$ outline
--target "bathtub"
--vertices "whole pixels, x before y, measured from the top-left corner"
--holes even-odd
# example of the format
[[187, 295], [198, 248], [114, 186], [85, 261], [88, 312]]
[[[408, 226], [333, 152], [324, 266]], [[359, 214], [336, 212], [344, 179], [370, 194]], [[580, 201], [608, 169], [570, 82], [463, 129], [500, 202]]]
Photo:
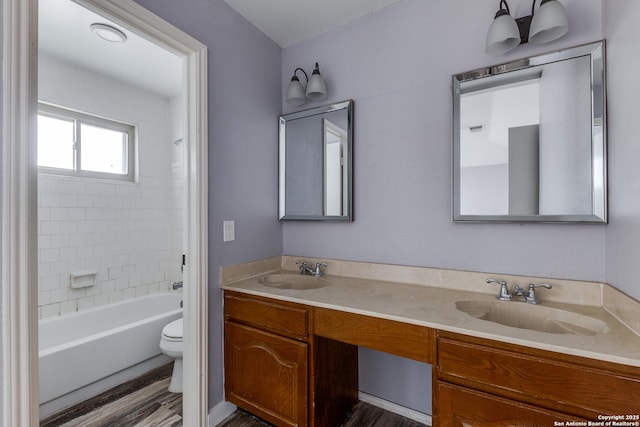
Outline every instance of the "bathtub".
[[162, 328], [170, 322], [182, 316], [181, 294], [172, 293], [150, 295], [42, 320], [39, 323], [39, 396], [41, 405], [96, 382], [161, 354], [159, 346]]

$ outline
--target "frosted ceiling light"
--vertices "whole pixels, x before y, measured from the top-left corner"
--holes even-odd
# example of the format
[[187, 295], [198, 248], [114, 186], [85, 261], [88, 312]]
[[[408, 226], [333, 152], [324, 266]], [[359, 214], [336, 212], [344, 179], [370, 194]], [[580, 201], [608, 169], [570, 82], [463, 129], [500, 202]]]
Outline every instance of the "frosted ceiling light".
[[95, 33], [97, 36], [106, 41], [114, 43], [124, 43], [127, 39], [126, 34], [120, 30], [108, 24], [100, 23], [94, 23], [90, 25], [91, 31]]

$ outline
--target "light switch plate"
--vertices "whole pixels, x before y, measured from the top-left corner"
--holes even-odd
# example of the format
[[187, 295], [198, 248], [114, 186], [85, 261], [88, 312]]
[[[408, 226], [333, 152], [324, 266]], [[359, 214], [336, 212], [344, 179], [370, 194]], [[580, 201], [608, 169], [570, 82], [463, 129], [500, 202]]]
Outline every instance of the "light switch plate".
[[235, 240], [235, 221], [223, 221], [223, 242], [230, 242]]

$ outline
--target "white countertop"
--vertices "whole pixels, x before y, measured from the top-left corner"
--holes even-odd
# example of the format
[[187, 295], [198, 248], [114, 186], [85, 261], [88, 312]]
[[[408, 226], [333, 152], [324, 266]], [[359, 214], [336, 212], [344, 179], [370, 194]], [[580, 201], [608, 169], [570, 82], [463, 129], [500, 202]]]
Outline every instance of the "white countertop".
[[[228, 281], [222, 285], [222, 289], [254, 295], [392, 320], [478, 337], [563, 353], [633, 366], [640, 367], [640, 336], [602, 307], [543, 301], [542, 305], [590, 316], [606, 323], [611, 331], [590, 336], [581, 335], [549, 333], [511, 327], [488, 321], [478, 319], [456, 309], [456, 301], [473, 300], [496, 301], [495, 295], [490, 294], [430, 286], [332, 275], [328, 274], [321, 277], [329, 282], [328, 286], [315, 289], [301, 290], [281, 289], [264, 285], [258, 280], [264, 275], [259, 275], [234, 281]], [[519, 296], [512, 301], [500, 302], [506, 304], [525, 304]], [[298, 274], [289, 270], [277, 270], [268, 273]]]

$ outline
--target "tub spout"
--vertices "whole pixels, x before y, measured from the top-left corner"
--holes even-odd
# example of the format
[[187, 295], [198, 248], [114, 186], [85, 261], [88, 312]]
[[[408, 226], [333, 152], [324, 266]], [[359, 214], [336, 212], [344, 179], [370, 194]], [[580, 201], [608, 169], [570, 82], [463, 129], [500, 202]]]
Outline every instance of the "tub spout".
[[180, 289], [178, 288], [183, 288], [183, 281], [179, 281], [181, 282], [174, 282], [172, 285], [172, 289], [175, 290]]

